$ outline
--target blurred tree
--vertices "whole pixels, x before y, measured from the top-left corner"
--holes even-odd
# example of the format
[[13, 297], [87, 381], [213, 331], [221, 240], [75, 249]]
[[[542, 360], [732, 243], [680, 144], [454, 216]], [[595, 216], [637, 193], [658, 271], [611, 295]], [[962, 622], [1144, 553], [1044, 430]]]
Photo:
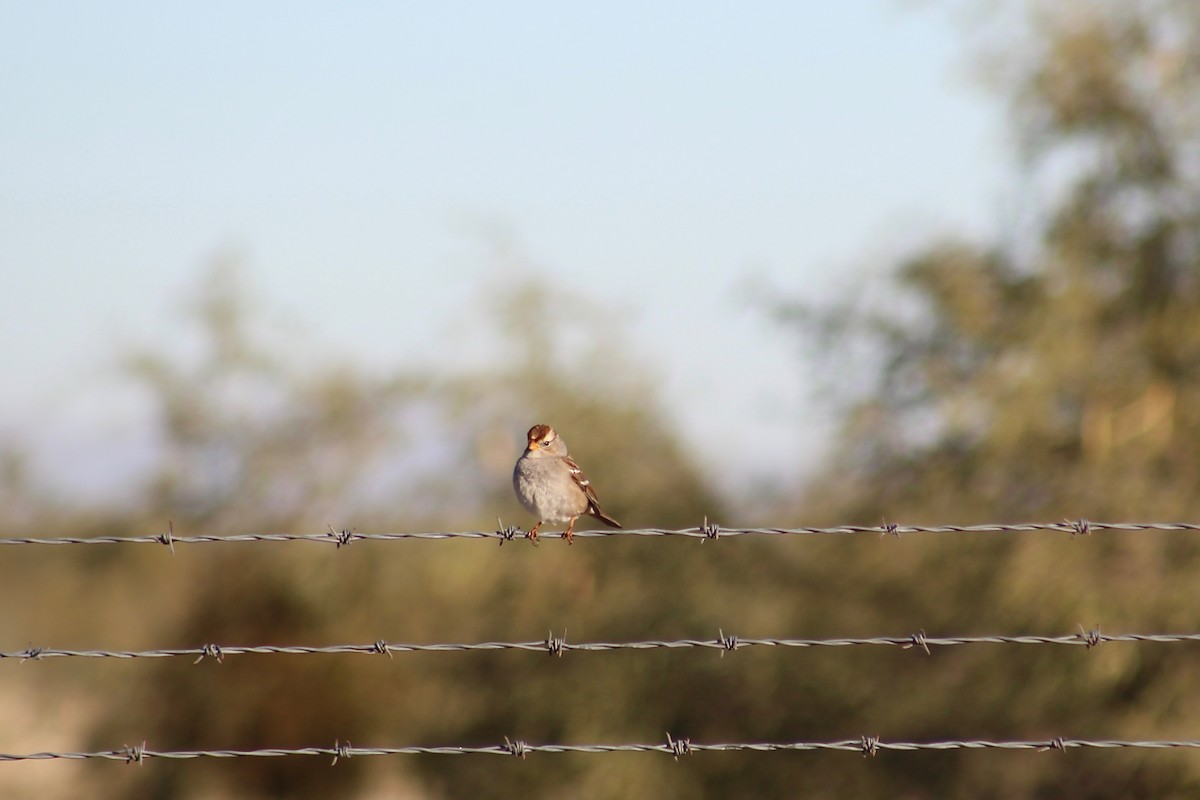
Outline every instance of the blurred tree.
[[[1200, 116], [1200, 4], [1148, 2], [1036, 2], [1021, 34], [1002, 27], [1000, 86], [1007, 93], [1030, 191], [1020, 226], [1006, 243], [936, 241], [898, 267], [899, 292], [889, 293], [886, 305], [856, 297], [832, 312], [812, 312], [796, 305], [778, 307], [783, 319], [824, 341], [847, 345], [878, 373], [875, 388], [859, 396], [838, 442], [836, 462], [808, 495], [807, 509], [835, 520], [969, 521], [1079, 518], [1195, 518], [1200, 512]], [[951, 556], [933, 550], [886, 560], [867, 554], [875, 592], [913, 592], [916, 573], [930, 619], [1003, 620], [1051, 630], [1099, 620], [1129, 629], [1194, 627], [1195, 576], [1200, 560], [1194, 537], [1105, 535], [1064, 550], [1043, 537], [963, 544]], [[1200, 716], [1179, 707], [1176, 699], [1198, 690], [1193, 662], [1177, 652], [1148, 652], [1076, 671], [1068, 682], [1062, 655], [973, 663], [969, 705], [934, 689], [922, 696], [924, 724], [963, 734], [1002, 729], [1028, 734], [1065, 730], [1127, 738], [1195, 735]], [[1200, 773], [1193, 759], [1150, 757], [1088, 762], [1093, 780], [1081, 788], [1079, 761], [1040, 762], [1031, 770], [991, 772], [967, 759], [938, 762], [963, 796], [1195, 796]], [[929, 773], [910, 777], [910, 784], [928, 786]]]
[[[327, 519], [366, 530], [486, 528], [500, 514], [529, 526], [512, 495], [510, 475], [527, 427], [542, 418], [556, 424], [584, 460], [609, 509], [630, 524], [689, 525], [721, 507], [668, 428], [648, 383], [616, 355], [613, 316], [576, 301], [579, 318], [515, 322], [517, 305], [564, 306], [551, 290], [532, 284], [489, 294], [507, 356], [476, 372], [430, 375], [413, 366], [383, 378], [308, 361], [293, 366], [287, 349], [270, 342], [235, 271], [223, 266], [210, 274], [192, 310], [198, 333], [191, 362], [151, 350], [126, 360], [158, 408], [164, 460], [147, 493], [146, 517], [175, 520], [176, 531], [320, 530]], [[556, 631], [596, 637], [649, 635], [664, 618], [681, 627], [708, 612], [698, 598], [714, 582], [717, 567], [700, 550], [667, 558], [623, 542], [579, 544], [568, 551], [552, 539], [536, 550], [521, 541], [500, 550], [471, 541], [377, 547], [186, 550], [153, 577], [146, 559], [116, 567], [145, 594], [169, 593], [173, 599], [124, 635], [148, 642], [202, 643], [525, 640]], [[420, 658], [265, 661], [242, 657], [220, 664], [153, 663], [136, 682], [121, 684], [91, 736], [93, 745], [147, 739], [162, 748], [300, 746], [334, 741], [498, 742], [507, 734], [544, 740], [583, 740], [605, 735], [604, 719], [611, 707], [660, 733], [661, 721], [644, 705], [659, 677], [630, 664], [602, 684], [635, 688], [619, 697], [599, 692], [589, 673], [556, 664], [555, 688], [575, 686], [569, 713], [561, 713], [562, 694], [503, 666], [503, 657], [435, 663]], [[112, 794], [167, 797], [237, 790], [241, 796], [319, 796], [389, 780], [443, 787], [454, 794], [499, 785], [487, 770], [440, 760], [385, 764], [359, 758], [332, 771], [327, 764], [265, 759], [201, 773], [179, 763], [122, 777]], [[556, 768], [512, 773], [512, 785], [534, 791], [581, 771], [563, 760]]]
[[[840, 466], [855, 468], [871, 486], [877, 512], [914, 502], [924, 507], [946, 496], [944, 479], [971, 493], [975, 515], [1138, 512], [1141, 508], [1169, 517], [1192, 509], [1198, 462], [1179, 455], [1177, 441], [1196, 438], [1200, 424], [1200, 325], [1200, 164], [1197, 160], [1200, 12], [1194, 4], [1173, 2], [1110, 3], [1037, 4], [1030, 40], [1017, 49], [1009, 74], [1014, 120], [1033, 178], [1052, 198], [1043, 208], [1034, 194], [1028, 226], [1007, 247], [952, 241], [935, 243], [900, 267], [900, 281], [921, 312], [912, 323], [897, 322], [896, 304], [852, 327], [874, 336], [885, 361], [880, 389], [853, 413], [847, 435], [853, 456]], [[925, 469], [911, 469], [914, 453]], [[862, 308], [846, 316], [863, 320]]]

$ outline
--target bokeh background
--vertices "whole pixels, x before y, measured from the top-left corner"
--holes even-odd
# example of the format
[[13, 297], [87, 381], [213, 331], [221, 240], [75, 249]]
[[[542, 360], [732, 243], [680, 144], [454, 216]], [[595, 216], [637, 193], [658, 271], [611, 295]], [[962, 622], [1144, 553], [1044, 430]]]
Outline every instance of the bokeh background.
[[[601, 8], [295, 4], [9, 4], [0, 9], [0, 375], [0, 517], [6, 537], [199, 533], [466, 530], [530, 523], [511, 496], [509, 473], [529, 424], [554, 423], [625, 526], [792, 525], [1200, 518], [1200, 6], [1181, 0], [979, 3], [609, 5]], [[686, 541], [606, 538], [498, 548], [474, 541], [158, 547], [5, 547], [0, 649], [528, 640], [565, 630], [572, 641], [662, 638], [948, 634], [1195, 631], [1200, 546], [1190, 534], [1106, 534], [1073, 538], [1044, 535]], [[1197, 657], [1186, 644], [1095, 648], [964, 648], [923, 653], [861, 650], [572, 654], [562, 659], [523, 653], [232, 657], [220, 662], [55, 660], [0, 664], [0, 751], [299, 747], [349, 741], [357, 745], [661, 742], [665, 730], [698, 741], [991, 738], [1197, 738]], [[703, 754], [678, 762], [654, 755], [384, 758], [149, 762], [140, 768], [56, 761], [0, 765], [5, 797], [261, 797], [647, 796], [1192, 797], [1200, 790], [1200, 759], [1186, 752], [1107, 751], [1057, 753]]]

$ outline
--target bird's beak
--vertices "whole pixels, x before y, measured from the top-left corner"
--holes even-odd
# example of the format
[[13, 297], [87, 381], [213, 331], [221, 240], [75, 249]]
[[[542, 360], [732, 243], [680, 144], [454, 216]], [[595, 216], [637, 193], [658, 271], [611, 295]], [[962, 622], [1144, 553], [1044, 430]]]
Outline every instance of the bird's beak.
[[539, 443], [535, 441], [530, 441], [527, 446], [527, 450], [531, 451], [538, 450], [540, 447]]

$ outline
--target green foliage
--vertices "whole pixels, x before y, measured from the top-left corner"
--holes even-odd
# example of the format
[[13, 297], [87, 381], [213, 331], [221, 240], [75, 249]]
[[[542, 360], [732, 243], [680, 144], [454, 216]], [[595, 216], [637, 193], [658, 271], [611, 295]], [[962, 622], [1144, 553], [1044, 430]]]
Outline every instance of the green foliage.
[[[839, 446], [840, 460], [808, 495], [805, 511], [838, 522], [1061, 519], [1196, 518], [1200, 511], [1200, 246], [1200, 168], [1194, 149], [1200, 138], [1200, 7], [1187, 3], [1040, 3], [1006, 73], [1015, 127], [1028, 170], [1027, 218], [1002, 244], [936, 241], [897, 266], [898, 288], [883, 308], [855, 302], [828, 315], [780, 308], [783, 319], [862, 353], [878, 380], [849, 413]], [[905, 543], [899, 559], [870, 552], [852, 568], [869, 591], [895, 598], [901, 615], [915, 607], [940, 630], [1069, 630], [1078, 624], [1124, 630], [1190, 629], [1194, 624], [1195, 580], [1200, 550], [1190, 537], [1116, 535], [1065, 543], [1034, 537], [919, 548]], [[1010, 654], [924, 670], [909, 727], [926, 725], [954, 737], [1003, 730], [1018, 737], [1058, 731], [1127, 738], [1193, 735], [1200, 719], [1181, 698], [1196, 696], [1196, 677], [1182, 652], [1149, 651], [1068, 657], [1058, 653]], [[941, 796], [1193, 796], [1200, 772], [1189, 757], [1134, 756], [1085, 760], [1095, 780], [1080, 788], [1081, 760], [1065, 759], [994, 771], [997, 760], [942, 762], [934, 780], [950, 780]], [[838, 604], [843, 625], [858, 615]]]
[[[295, 367], [266, 341], [232, 271], [212, 272], [194, 312], [199, 345], [191, 363], [153, 352], [131, 355], [127, 365], [156, 402], [165, 464], [147, 488], [145, 514], [156, 521], [172, 518], [177, 531], [321, 530], [327, 521], [372, 530], [491, 528], [497, 516], [530, 526], [512, 495], [510, 473], [529, 424], [548, 419], [563, 431], [598, 487], [608, 510], [629, 525], [685, 526], [722, 513], [720, 502], [689, 460], [655, 405], [650, 383], [601, 343], [620, 339], [608, 315], [585, 308], [581, 323], [538, 317], [547, 324], [577, 326], [564, 337], [514, 319], [512, 310], [525, 301], [554, 305], [554, 295], [525, 285], [492, 299], [496, 327], [513, 355], [499, 368], [455, 376], [405, 372], [381, 377], [308, 363]], [[570, 549], [551, 539], [536, 549], [521, 541], [500, 549], [474, 542], [298, 548], [186, 548], [106, 561], [103, 569], [134, 593], [172, 598], [154, 610], [95, 626], [113, 638], [149, 646], [206, 643], [530, 640], [554, 630], [578, 638], [632, 638], [715, 630], [729, 617], [712, 613], [716, 603], [745, 601], [706, 550], [663, 543], [581, 542]], [[660, 691], [664, 673], [630, 661], [596, 677], [595, 664], [535, 656], [461, 657], [255, 659], [143, 664], [137, 681], [114, 683], [87, 740], [89, 748], [145, 738], [161, 748], [301, 746], [329, 741], [491, 743], [509, 736], [544, 742], [660, 738], [692, 685], [685, 665], [678, 692]], [[399, 781], [453, 794], [499, 785], [492, 766], [413, 759], [382, 764], [359, 758], [331, 770], [326, 763], [264, 760], [197, 774], [192, 765], [168, 763], [109, 782], [113, 796], [179, 796], [208, 792], [258, 796], [320, 796]], [[602, 763], [561, 759], [534, 772], [503, 764], [509, 787], [541, 792], [571, 777], [602, 788], [613, 780]], [[623, 781], [671, 783], [663, 766], [644, 759]], [[554, 349], [547, 341], [581, 342], [579, 352]], [[78, 564], [79, 572], [95, 585], [94, 565]], [[72, 553], [56, 553], [61, 566]]]
[[896, 323], [895, 307], [855, 328], [871, 336], [886, 366], [880, 387], [850, 418], [847, 465], [865, 477], [862, 493], [893, 509], [905, 502], [928, 503], [919, 486], [952, 481], [958, 493], [969, 492], [975, 516], [1071, 513], [1180, 515], [1191, 510], [1197, 463], [1177, 445], [1200, 438], [1200, 325], [1200, 168], [1194, 160], [1194, 144], [1200, 137], [1194, 106], [1199, 87], [1195, 41], [1200, 34], [1200, 14], [1192, 4], [1108, 3], [1085, 6], [1074, 4], [1045, 9], [1033, 31], [1040, 60], [1017, 66], [1013, 79], [1014, 114], [1036, 184], [1056, 197], [1007, 247], [937, 241], [899, 267], [899, 283], [922, 312], [913, 324]]

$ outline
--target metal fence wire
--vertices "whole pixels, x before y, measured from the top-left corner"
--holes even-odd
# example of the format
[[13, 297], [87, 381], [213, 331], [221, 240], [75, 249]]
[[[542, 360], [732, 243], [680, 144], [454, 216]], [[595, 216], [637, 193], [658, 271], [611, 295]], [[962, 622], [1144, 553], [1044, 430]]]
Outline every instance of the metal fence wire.
[[393, 755], [504, 755], [524, 758], [531, 754], [554, 754], [573, 753], [602, 754], [655, 752], [679, 757], [709, 752], [841, 751], [876, 757], [881, 752], [951, 751], [959, 750], [1064, 751], [1074, 749], [1200, 749], [1200, 740], [1099, 740], [1058, 737], [1047, 740], [951, 740], [924, 742], [885, 741], [873, 736], [826, 742], [807, 741], [774, 743], [694, 743], [686, 738], [676, 738], [668, 734], [665, 744], [597, 744], [575, 745], [550, 744], [538, 745], [506, 738], [503, 744], [479, 746], [455, 746], [355, 747], [350, 744], [337, 742], [331, 747], [286, 748], [158, 751], [147, 749], [145, 743], [114, 750], [86, 752], [43, 752], [23, 754], [0, 754], [0, 762], [47, 760], [106, 760], [140, 764], [149, 759], [253, 758], [260, 757], [319, 756], [332, 757], [332, 764], [351, 757]]
[[[1200, 524], [1186, 523], [1093, 522], [1085, 519], [1040, 523], [922, 526], [885, 523], [879, 526], [796, 527], [790, 528], [724, 528], [705, 519], [701, 525], [692, 528], [674, 529], [651, 528], [582, 530], [573, 532], [574, 538], [615, 537], [675, 537], [708, 540], [744, 536], [822, 536], [871, 535], [899, 537], [904, 534], [966, 533], [981, 534], [1005, 534], [1035, 532], [1065, 533], [1074, 536], [1110, 531], [1199, 532]], [[359, 541], [431, 540], [471, 539], [496, 541], [501, 544], [528, 537], [528, 533], [516, 526], [505, 526], [498, 519], [498, 529], [491, 531], [360, 533], [351, 528], [338, 529], [331, 525], [324, 533], [270, 533], [177, 535], [171, 522], [163, 533], [142, 535], [81, 537], [0, 537], [0, 545], [61, 545], [160, 544], [174, 549], [176, 544], [192, 544], [305, 541], [332, 544], [339, 548]], [[546, 531], [540, 534], [539, 539], [565, 538], [561, 532]]]
[[495, 641], [472, 643], [390, 643], [383, 639], [363, 644], [339, 644], [323, 646], [288, 646], [266, 645], [233, 646], [210, 643], [198, 647], [137, 650], [68, 649], [31, 647], [24, 650], [0, 652], [0, 660], [26, 661], [53, 658], [150, 659], [193, 656], [196, 664], [205, 659], [221, 660], [234, 655], [276, 655], [353, 654], [388, 655], [423, 652], [519, 651], [547, 653], [561, 657], [564, 653], [694, 648], [718, 650], [723, 653], [751, 647], [807, 648], [863, 646], [886, 646], [907, 649], [918, 648], [929, 655], [932, 648], [987, 644], [1018, 645], [1065, 645], [1092, 648], [1106, 642], [1144, 643], [1167, 643], [1200, 642], [1200, 633], [1127, 634], [1104, 634], [1098, 629], [1084, 630], [1081, 626], [1078, 633], [1058, 636], [1032, 635], [929, 636], [922, 631], [907, 636], [887, 637], [805, 639], [797, 638], [743, 638], [720, 631], [714, 639], [696, 639], [574, 643], [552, 633], [545, 640], [518, 642]]
[[[552, 633], [541, 641], [456, 643], [390, 643], [382, 639], [370, 643], [317, 646], [234, 645], [204, 644], [198, 647], [133, 650], [68, 649], [29, 646], [25, 650], [0, 652], [0, 659], [22, 662], [54, 658], [146, 659], [179, 657], [220, 662], [227, 656], [346, 654], [388, 655], [425, 652], [514, 651], [541, 652], [560, 657], [569, 652], [695, 648], [717, 650], [723, 654], [747, 647], [811, 648], [861, 646], [901, 647], [931, 653], [931, 648], [989, 644], [1008, 645], [1057, 645], [1093, 647], [1116, 642], [1150, 644], [1200, 642], [1200, 633], [1108, 634], [1080, 627], [1077, 633], [1062, 635], [929, 636], [924, 631], [904, 636], [810, 639], [786, 638], [742, 638], [719, 630], [716, 638], [698, 639], [573, 643]], [[525, 758], [532, 754], [662, 753], [679, 758], [696, 754], [725, 752], [838, 751], [874, 756], [882, 752], [978, 750], [1063, 751], [1074, 749], [1200, 749], [1200, 740], [1137, 740], [1058, 738], [1046, 740], [997, 740], [885, 741], [873, 736], [835, 741], [696, 743], [667, 734], [665, 744], [534, 744], [506, 738], [504, 743], [479, 746], [356, 747], [347, 742], [324, 747], [158, 751], [143, 744], [90, 752], [0, 753], [0, 762], [55, 760], [106, 760], [140, 764], [150, 759], [180, 759], [324, 756], [333, 762], [353, 757], [391, 755], [505, 755]], [[737, 536], [833, 536], [854, 535], [897, 536], [916, 533], [1008, 534], [1037, 532], [1064, 533], [1074, 537], [1105, 531], [1198, 532], [1200, 523], [1103, 523], [1083, 519], [1044, 523], [921, 526], [901, 525], [774, 528], [723, 528], [705, 519], [699, 527], [671, 530], [658, 528], [576, 531], [575, 538], [613, 536], [693, 538], [708, 541]], [[528, 536], [519, 528], [499, 522], [495, 531], [366, 533], [332, 527], [322, 533], [207, 534], [177, 535], [171, 522], [161, 534], [99, 537], [0, 537], [0, 545], [160, 544], [174, 551], [177, 544], [189, 544], [308, 541], [345, 546], [358, 541], [477, 539], [497, 541], [500, 545]], [[562, 533], [546, 532], [540, 538], [562, 538]]]

